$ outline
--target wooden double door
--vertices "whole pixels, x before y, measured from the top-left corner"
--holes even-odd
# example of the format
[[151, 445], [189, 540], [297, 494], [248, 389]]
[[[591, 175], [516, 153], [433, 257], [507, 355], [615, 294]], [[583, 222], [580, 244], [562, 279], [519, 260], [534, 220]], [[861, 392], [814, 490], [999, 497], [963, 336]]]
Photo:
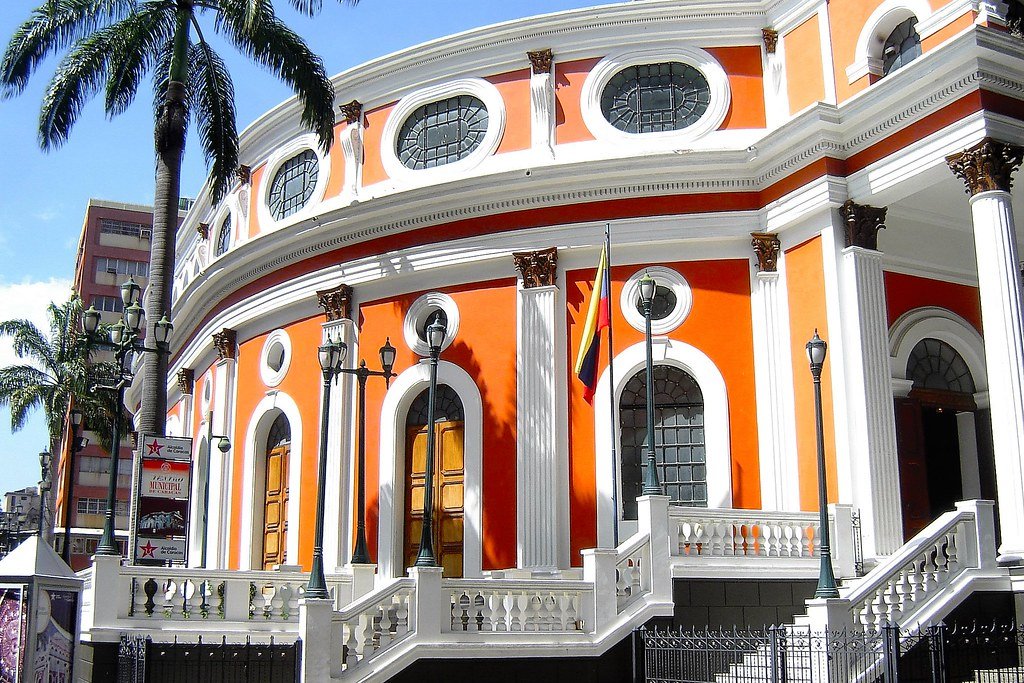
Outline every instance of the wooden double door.
[[[444, 421], [433, 424], [435, 447], [433, 478], [433, 515], [432, 536], [435, 555], [445, 577], [454, 578], [463, 577], [465, 496], [464, 429], [463, 421]], [[406, 483], [405, 492], [404, 555], [406, 568], [414, 565], [419, 552], [423, 524], [427, 462], [427, 444], [428, 426], [412, 426], [407, 429], [405, 461]]]
[[286, 559], [287, 537], [287, 510], [289, 494], [288, 477], [290, 448], [287, 444], [273, 448], [268, 454], [266, 460], [263, 517], [264, 521], [262, 563], [264, 569], [272, 569], [276, 565], [284, 564]]

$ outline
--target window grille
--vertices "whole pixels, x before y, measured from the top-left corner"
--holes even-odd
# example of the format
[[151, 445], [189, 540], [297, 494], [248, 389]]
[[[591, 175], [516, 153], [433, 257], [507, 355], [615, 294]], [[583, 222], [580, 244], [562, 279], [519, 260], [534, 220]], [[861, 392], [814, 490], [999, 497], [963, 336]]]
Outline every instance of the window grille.
[[138, 223], [113, 219], [102, 218], [100, 221], [100, 227], [101, 233], [123, 235], [135, 237], [140, 237], [143, 230], [148, 230], [148, 226]]
[[882, 54], [883, 64], [883, 75], [887, 75], [914, 60], [922, 54], [919, 35], [916, 29], [917, 17], [912, 17], [897, 25], [885, 41]]
[[[464, 422], [464, 412], [462, 403], [457, 393], [449, 385], [440, 384], [436, 387], [435, 406], [435, 422]], [[419, 394], [410, 407], [406, 423], [409, 427], [426, 425], [428, 418], [429, 389]]]
[[681, 130], [696, 123], [707, 111], [710, 101], [710, 87], [704, 75], [694, 67], [680, 62], [666, 62], [631, 66], [616, 73], [604, 87], [601, 98], [601, 110], [606, 120], [614, 127], [622, 131], [635, 134]]
[[[673, 504], [706, 508], [708, 501], [704, 422], [704, 405], [702, 393], [695, 380], [683, 370], [670, 365], [655, 365], [653, 370], [655, 411], [655, 446], [660, 480]], [[624, 519], [637, 519], [636, 498], [640, 495], [647, 468], [645, 447], [646, 439], [646, 370], [641, 370], [628, 381], [620, 397], [621, 484]]]
[[424, 105], [415, 110], [405, 121], [397, 137], [396, 154], [403, 165], [414, 170], [419, 170], [441, 166], [464, 159], [480, 146], [488, 130], [489, 116], [487, 108], [479, 98], [469, 95], [460, 95]]
[[318, 180], [319, 164], [316, 154], [311, 150], [306, 150], [285, 162], [277, 171], [272, 181], [268, 199], [268, 205], [271, 213], [276, 220], [280, 220], [300, 210], [310, 199]]
[[[675, 293], [671, 288], [660, 285], [657, 285], [652, 304], [651, 316], [652, 320], [661, 320], [672, 314], [676, 307], [677, 303], [677, 297]], [[643, 315], [643, 309], [638, 293], [636, 301], [636, 309]]]
[[285, 415], [281, 412], [275, 420], [270, 429], [267, 440], [267, 451], [269, 452], [276, 448], [290, 443], [290, 423]]
[[913, 380], [913, 388], [920, 389], [941, 390], [973, 394], [976, 390], [972, 375], [965, 361], [955, 349], [945, 342], [931, 338], [922, 339], [912, 350], [907, 365], [907, 378]]

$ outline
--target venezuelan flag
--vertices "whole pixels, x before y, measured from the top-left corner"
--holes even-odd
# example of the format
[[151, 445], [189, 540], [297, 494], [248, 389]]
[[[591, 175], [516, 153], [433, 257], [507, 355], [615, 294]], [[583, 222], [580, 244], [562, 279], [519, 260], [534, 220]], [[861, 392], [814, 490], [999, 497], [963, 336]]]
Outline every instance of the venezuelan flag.
[[592, 403], [597, 383], [597, 373], [601, 335], [601, 331], [610, 325], [609, 315], [610, 277], [607, 266], [607, 250], [603, 249], [595, 280], [595, 288], [592, 292], [580, 347], [574, 370], [584, 385], [584, 398], [588, 403]]

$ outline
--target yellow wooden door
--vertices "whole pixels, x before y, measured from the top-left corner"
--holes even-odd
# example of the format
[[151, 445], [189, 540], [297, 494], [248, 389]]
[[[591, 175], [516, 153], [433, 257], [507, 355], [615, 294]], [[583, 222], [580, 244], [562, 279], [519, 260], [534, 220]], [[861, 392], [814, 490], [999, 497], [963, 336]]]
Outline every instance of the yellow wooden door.
[[[436, 449], [433, 478], [433, 544], [436, 557], [445, 577], [455, 578], [463, 575], [464, 504], [465, 499], [464, 432], [462, 422], [441, 422], [434, 425]], [[409, 428], [406, 441], [406, 477], [404, 554], [407, 567], [414, 564], [419, 551], [425, 495], [427, 427]]]
[[272, 450], [267, 456], [264, 505], [263, 569], [272, 569], [274, 565], [284, 564], [286, 556], [288, 485], [289, 446], [281, 446]]

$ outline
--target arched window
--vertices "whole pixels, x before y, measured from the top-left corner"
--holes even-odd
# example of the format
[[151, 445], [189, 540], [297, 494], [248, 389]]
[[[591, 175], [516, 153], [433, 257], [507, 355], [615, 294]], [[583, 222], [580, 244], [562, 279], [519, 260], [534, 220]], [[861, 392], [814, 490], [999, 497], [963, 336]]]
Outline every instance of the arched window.
[[[707, 474], [704, 428], [704, 404], [702, 392], [694, 379], [682, 369], [668, 365], [656, 365], [654, 369], [655, 443], [660, 481], [673, 504], [706, 507], [708, 503]], [[637, 519], [636, 498], [640, 495], [647, 468], [645, 449], [646, 437], [646, 370], [641, 370], [628, 381], [620, 396], [621, 475], [622, 506], [624, 519]]]
[[975, 383], [966, 362], [952, 346], [945, 342], [932, 338], [924, 338], [912, 349], [907, 365], [907, 378], [913, 380], [913, 389], [940, 390], [971, 394], [975, 393]]
[[285, 414], [281, 412], [275, 420], [270, 429], [267, 440], [267, 451], [269, 452], [278, 447], [290, 444], [290, 424]]
[[284, 162], [277, 171], [271, 182], [268, 198], [268, 205], [271, 214], [275, 220], [280, 220], [302, 209], [310, 199], [317, 184], [319, 169], [319, 161], [315, 152], [307, 149]]
[[883, 76], [904, 66], [918, 57], [922, 54], [919, 34], [916, 29], [917, 17], [911, 17], [896, 26], [885, 41], [882, 52], [883, 68]]
[[219, 256], [225, 253], [228, 249], [230, 245], [231, 239], [232, 223], [230, 213], [225, 218], [221, 226], [215, 251], [215, 256]]
[[[449, 386], [441, 384], [436, 387], [435, 406], [435, 422], [464, 422], [463, 406], [458, 394]], [[424, 390], [411, 404], [407, 418], [407, 427], [422, 426], [427, 425], [428, 415], [429, 390]]]

